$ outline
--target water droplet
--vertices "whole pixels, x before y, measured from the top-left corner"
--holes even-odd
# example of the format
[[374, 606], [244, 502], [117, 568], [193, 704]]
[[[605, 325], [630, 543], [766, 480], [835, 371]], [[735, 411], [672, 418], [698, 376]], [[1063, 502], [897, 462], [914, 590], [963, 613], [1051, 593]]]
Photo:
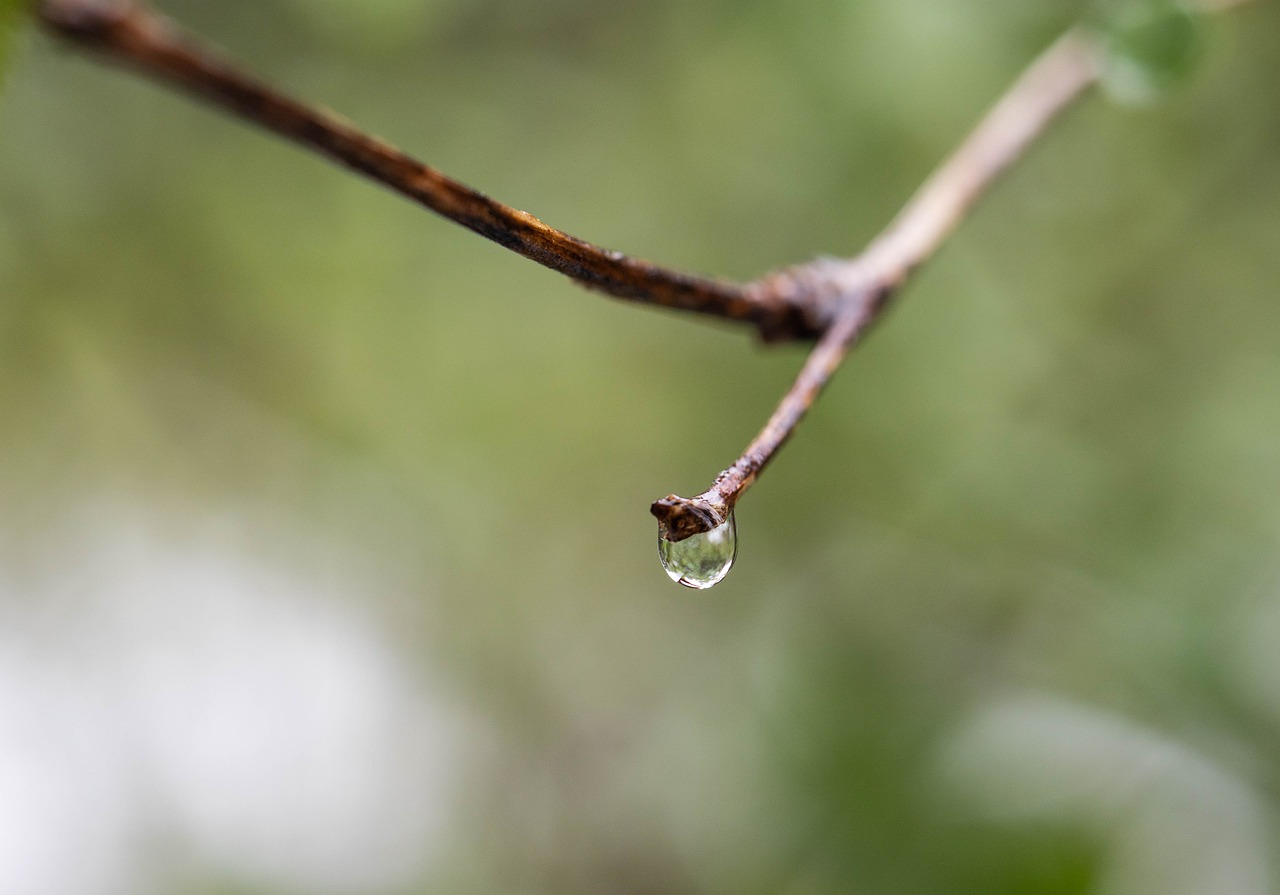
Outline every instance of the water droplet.
[[668, 541], [660, 531], [658, 549], [662, 564], [669, 577], [683, 586], [700, 589], [710, 588], [723, 579], [733, 565], [736, 553], [736, 525], [733, 513], [731, 509], [724, 522], [708, 531], [693, 535], [680, 541]]

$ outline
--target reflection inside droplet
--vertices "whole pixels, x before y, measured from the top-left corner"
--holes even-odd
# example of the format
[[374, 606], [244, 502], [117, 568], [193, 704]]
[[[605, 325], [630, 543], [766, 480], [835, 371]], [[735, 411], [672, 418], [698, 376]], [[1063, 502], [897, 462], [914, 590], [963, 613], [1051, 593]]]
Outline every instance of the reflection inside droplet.
[[712, 529], [678, 541], [668, 541], [660, 530], [658, 548], [662, 564], [669, 577], [680, 584], [692, 588], [703, 589], [711, 587], [723, 579], [733, 564], [736, 553], [736, 526], [733, 511], [730, 510], [724, 522]]

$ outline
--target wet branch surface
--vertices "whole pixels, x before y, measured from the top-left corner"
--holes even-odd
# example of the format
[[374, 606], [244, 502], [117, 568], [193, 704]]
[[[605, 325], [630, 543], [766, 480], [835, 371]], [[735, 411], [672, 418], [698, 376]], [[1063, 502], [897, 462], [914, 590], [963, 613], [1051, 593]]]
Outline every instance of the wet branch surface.
[[[749, 283], [735, 283], [672, 270], [599, 247], [548, 226], [531, 215], [491, 199], [328, 112], [299, 102], [247, 75], [143, 4], [132, 0], [41, 0], [35, 8], [49, 31], [165, 83], [193, 93], [252, 124], [275, 133], [370, 178], [441, 215], [588, 288], [624, 299], [702, 314], [752, 325], [766, 342], [818, 340], [799, 375], [757, 437], [704, 493], [689, 499], [670, 494], [651, 505], [663, 536], [675, 542], [719, 525], [787, 440], [851, 349], [888, 306], [913, 271], [932, 256], [990, 186], [1100, 74], [1098, 51], [1089, 35], [1069, 30], [1029, 66], [951, 156], [928, 178], [895, 219], [861, 254], [849, 260], [822, 259], [769, 273]], [[1241, 0], [1217, 0], [1224, 8]]]

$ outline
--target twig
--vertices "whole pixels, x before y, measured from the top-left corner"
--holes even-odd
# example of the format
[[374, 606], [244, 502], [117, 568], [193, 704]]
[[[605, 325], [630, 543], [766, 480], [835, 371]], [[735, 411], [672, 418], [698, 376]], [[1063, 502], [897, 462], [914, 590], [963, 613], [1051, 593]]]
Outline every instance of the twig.
[[767, 463], [788, 439], [840, 364], [856, 339], [877, 312], [869, 303], [865, 312], [860, 313], [849, 311], [839, 314], [808, 357], [797, 378], [761, 431], [735, 463], [719, 475], [709, 490], [692, 500], [672, 495], [654, 502], [650, 511], [659, 519], [661, 535], [669, 541], [678, 541], [715, 527], [723, 522], [739, 498], [750, 486]]
[[[844, 357], [871, 324], [875, 322], [914, 269], [932, 257], [982, 194], [1074, 100], [1080, 97], [1102, 74], [1101, 52], [1094, 37], [1078, 29], [1070, 29], [1033, 61], [964, 141], [925, 182], [896, 217], [860, 256], [848, 261], [819, 261], [773, 275], [783, 284], [775, 287], [785, 293], [786, 283], [803, 282], [809, 294], [821, 294], [824, 288], [835, 296], [833, 322], [766, 425], [734, 464], [722, 472], [707, 491], [691, 499], [669, 494], [650, 506], [664, 537], [677, 541], [719, 525], [789, 437]], [[1205, 12], [1223, 11], [1243, 5], [1251, 0], [1197, 0]]]
[[[547, 226], [533, 216], [493, 200], [324, 111], [309, 107], [251, 78], [179, 32], [169, 21], [134, 0], [40, 0], [36, 6], [45, 25], [69, 40], [96, 49], [151, 76], [198, 94], [240, 117], [351, 168], [491, 240], [595, 290], [626, 299], [750, 323], [767, 342], [819, 338], [802, 371], [760, 433], [705, 492], [692, 499], [671, 495], [651, 505], [664, 537], [677, 541], [719, 525], [787, 440], [851, 348], [880, 316], [914, 269], [930, 258], [988, 188], [1100, 74], [1098, 51], [1090, 37], [1075, 29], [1066, 33], [1030, 65], [954, 153], [927, 180], [888, 227], [854, 260], [822, 259], [771, 273], [747, 284], [738, 284], [681, 273], [595, 246]], [[1226, 9], [1248, 0], [1200, 0], [1204, 9]]]
[[769, 289], [681, 273], [598, 247], [548, 226], [533, 216], [491, 199], [325, 111], [305, 105], [244, 74], [184, 34], [166, 18], [134, 0], [42, 0], [36, 7], [43, 23], [58, 35], [111, 57], [164, 82], [179, 86], [266, 130], [272, 131], [373, 179], [478, 234], [591, 288], [617, 297], [749, 323], [757, 327], [765, 341], [815, 338], [829, 325], [828, 306], [793, 288]]
[[957, 150], [930, 176], [895, 219], [860, 256], [849, 261], [816, 262], [783, 274], [792, 278], [808, 274], [835, 291], [838, 313], [768, 422], [735, 463], [719, 475], [708, 490], [692, 499], [670, 494], [650, 507], [665, 537], [676, 542], [719, 524], [790, 436], [852, 346], [878, 318], [912, 271], [933, 255], [977, 199], [1046, 127], [1097, 78], [1099, 69], [1093, 44], [1083, 35], [1071, 30], [1034, 61]]

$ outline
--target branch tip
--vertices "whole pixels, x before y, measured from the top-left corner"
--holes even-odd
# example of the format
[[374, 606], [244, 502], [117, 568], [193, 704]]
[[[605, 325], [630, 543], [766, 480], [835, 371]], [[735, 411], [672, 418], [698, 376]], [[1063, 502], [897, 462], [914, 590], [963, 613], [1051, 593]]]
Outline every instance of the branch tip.
[[713, 503], [706, 494], [693, 498], [685, 498], [673, 494], [655, 501], [649, 510], [658, 520], [660, 537], [671, 542], [679, 542], [697, 534], [709, 531], [721, 525], [728, 516], [729, 508], [721, 504]]

